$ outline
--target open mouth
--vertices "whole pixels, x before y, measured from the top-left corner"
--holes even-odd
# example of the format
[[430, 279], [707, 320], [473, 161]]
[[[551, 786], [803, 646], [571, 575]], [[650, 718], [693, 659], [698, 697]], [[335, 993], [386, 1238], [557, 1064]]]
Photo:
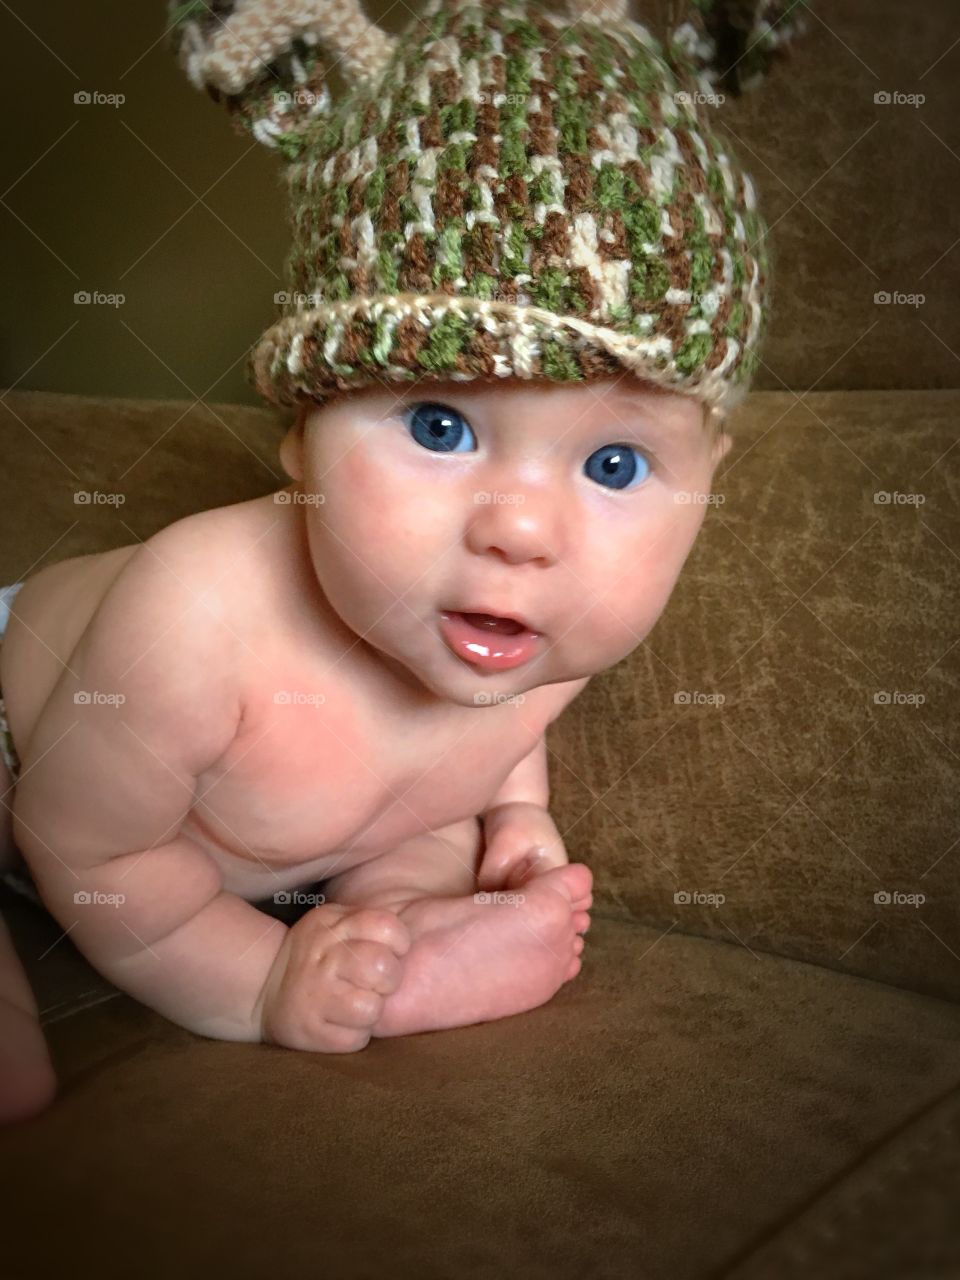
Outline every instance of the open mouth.
[[542, 637], [518, 619], [483, 613], [442, 610], [440, 628], [442, 636], [449, 649], [463, 661], [480, 670], [500, 671], [517, 667], [536, 655]]
[[502, 635], [517, 635], [526, 630], [525, 625], [513, 619], [489, 614], [477, 613], [463, 613], [459, 615], [465, 619], [473, 626]]

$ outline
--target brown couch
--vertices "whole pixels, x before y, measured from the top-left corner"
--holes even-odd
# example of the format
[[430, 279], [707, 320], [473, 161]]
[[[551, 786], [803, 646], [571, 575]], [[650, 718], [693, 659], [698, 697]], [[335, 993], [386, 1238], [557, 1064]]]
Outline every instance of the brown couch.
[[[960, 1274], [957, 1192], [960, 1173], [960, 942], [957, 834], [957, 425], [960, 391], [755, 393], [739, 413], [713, 507], [663, 620], [630, 658], [596, 679], [550, 730], [552, 807], [571, 854], [594, 868], [597, 900], [580, 976], [544, 1008], [488, 1025], [375, 1042], [356, 1056], [321, 1056], [198, 1038], [119, 993], [89, 968], [52, 917], [7, 893], [1, 904], [36, 991], [62, 1088], [52, 1111], [1, 1133], [5, 1276], [172, 1277], [568, 1277], [756, 1280], [953, 1277]], [[0, 583], [15, 582], [49, 561], [141, 539], [183, 514], [268, 492], [285, 482], [275, 455], [283, 420], [263, 409], [12, 392], [0, 409], [4, 457], [18, 457], [0, 512]], [[73, 501], [82, 490], [124, 494], [123, 506]]]

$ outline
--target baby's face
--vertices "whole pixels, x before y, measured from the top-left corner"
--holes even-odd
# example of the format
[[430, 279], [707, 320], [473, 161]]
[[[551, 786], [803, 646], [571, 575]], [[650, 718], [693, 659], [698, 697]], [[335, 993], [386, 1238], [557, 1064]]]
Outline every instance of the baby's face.
[[[326, 600], [343, 622], [396, 672], [444, 700], [467, 706], [600, 672], [621, 660], [643, 640], [660, 616], [702, 523], [715, 466], [731, 443], [725, 435], [712, 446], [698, 401], [656, 390], [628, 377], [583, 384], [422, 382], [408, 389], [371, 388], [304, 411], [282, 445], [281, 460], [307, 500], [299, 502], [313, 565]], [[480, 611], [523, 621], [528, 630], [512, 636], [473, 626], [460, 614]]]

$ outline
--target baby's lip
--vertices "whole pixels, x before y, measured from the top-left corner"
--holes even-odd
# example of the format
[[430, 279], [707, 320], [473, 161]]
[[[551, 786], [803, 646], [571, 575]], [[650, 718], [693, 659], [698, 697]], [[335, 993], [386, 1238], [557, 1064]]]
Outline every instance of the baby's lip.
[[543, 634], [523, 616], [515, 612], [507, 612], [494, 608], [476, 605], [471, 605], [441, 610], [441, 613], [458, 613], [464, 615], [484, 615], [504, 621], [514, 622], [519, 627], [535, 635]]

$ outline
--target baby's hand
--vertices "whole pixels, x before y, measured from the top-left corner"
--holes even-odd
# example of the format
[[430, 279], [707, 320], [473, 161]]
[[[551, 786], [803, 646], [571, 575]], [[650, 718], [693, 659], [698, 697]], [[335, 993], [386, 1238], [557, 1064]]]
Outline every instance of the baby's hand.
[[[517, 801], [499, 806], [484, 817], [485, 850], [478, 872], [478, 886], [480, 890], [516, 889], [532, 877], [569, 863], [563, 841], [549, 812], [541, 806], [533, 803]], [[589, 927], [587, 912], [592, 905], [592, 894], [588, 894], [573, 904], [577, 924]]]
[[412, 941], [407, 927], [393, 911], [326, 903], [306, 913], [289, 929], [260, 997], [262, 1040], [291, 1048], [319, 1052], [351, 1053], [365, 1047], [382, 1012], [385, 998], [396, 990], [404, 973], [401, 958], [408, 950]]

